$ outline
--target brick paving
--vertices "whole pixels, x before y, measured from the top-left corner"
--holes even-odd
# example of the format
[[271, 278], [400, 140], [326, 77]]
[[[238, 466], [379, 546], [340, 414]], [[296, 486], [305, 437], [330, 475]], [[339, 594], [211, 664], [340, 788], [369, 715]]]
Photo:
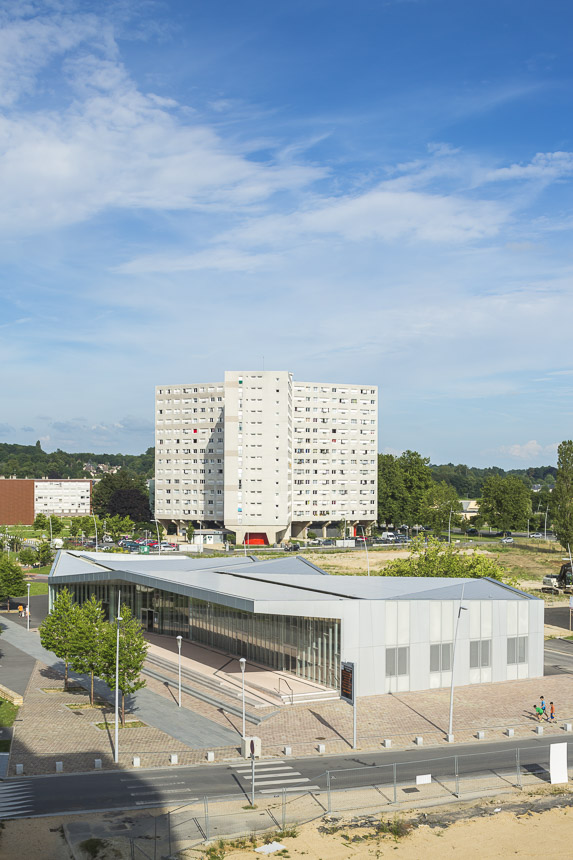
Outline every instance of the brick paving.
[[[16, 763], [24, 764], [24, 774], [55, 773], [55, 761], [63, 761], [65, 773], [93, 770], [95, 758], [101, 758], [103, 769], [132, 767], [133, 755], [140, 755], [142, 767], [169, 766], [169, 755], [176, 752], [182, 765], [204, 763], [207, 750], [193, 750], [156, 728], [148, 727], [120, 730], [120, 765], [113, 763], [114, 716], [108, 703], [93, 709], [78, 709], [90, 701], [85, 691], [63, 692], [61, 675], [36, 662], [16, 723], [9, 773], [14, 776]], [[456, 743], [474, 743], [480, 749], [475, 737], [477, 730], [485, 730], [487, 741], [503, 739], [506, 728], [514, 728], [515, 738], [530, 738], [538, 724], [531, 708], [541, 694], [555, 702], [558, 720], [555, 726], [543, 722], [544, 734], [549, 737], [563, 736], [563, 722], [573, 720], [573, 675], [561, 674], [544, 678], [458, 688], [455, 692], [454, 729]], [[380, 751], [383, 738], [391, 738], [393, 749], [413, 748], [415, 736], [423, 735], [425, 745], [444, 745], [449, 713], [449, 689], [361, 698], [358, 704], [358, 748]], [[247, 731], [261, 737], [264, 755], [282, 755], [284, 745], [290, 745], [294, 756], [316, 754], [318, 743], [325, 743], [327, 754], [348, 753], [352, 740], [352, 709], [350, 705], [338, 701], [280, 708], [258, 726], [247, 723]], [[183, 708], [237, 731], [237, 746], [212, 748], [218, 762], [239, 756], [241, 719], [183, 693]], [[146, 681], [152, 691], [172, 700], [174, 691], [153, 678]], [[108, 722], [107, 730], [96, 729], [96, 722]], [[65, 706], [72, 703], [76, 706], [78, 713]], [[45, 692], [46, 687], [59, 692]]]

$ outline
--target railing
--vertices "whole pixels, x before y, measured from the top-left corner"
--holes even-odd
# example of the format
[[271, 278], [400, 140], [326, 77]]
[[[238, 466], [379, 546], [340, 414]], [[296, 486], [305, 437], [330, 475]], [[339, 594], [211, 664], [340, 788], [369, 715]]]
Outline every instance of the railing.
[[279, 696], [281, 695], [281, 682], [282, 680], [290, 691], [291, 706], [294, 704], [294, 692], [292, 688], [287, 679], [279, 675], [278, 678], [279, 684], [278, 688]]

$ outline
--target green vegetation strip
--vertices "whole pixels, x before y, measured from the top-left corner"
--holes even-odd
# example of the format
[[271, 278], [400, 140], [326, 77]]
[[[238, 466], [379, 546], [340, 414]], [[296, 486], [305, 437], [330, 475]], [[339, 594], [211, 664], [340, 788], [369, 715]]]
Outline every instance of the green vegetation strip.
[[[132, 721], [126, 721], [125, 725], [119, 725], [119, 729], [133, 729], [137, 728], [148, 727], [144, 722], [134, 720]], [[103, 722], [101, 723], [97, 723], [95, 724], [98, 729], [105, 730], [109, 728], [111, 724]]]
[[12, 726], [18, 712], [18, 707], [4, 699], [0, 699], [0, 727], [8, 727]]

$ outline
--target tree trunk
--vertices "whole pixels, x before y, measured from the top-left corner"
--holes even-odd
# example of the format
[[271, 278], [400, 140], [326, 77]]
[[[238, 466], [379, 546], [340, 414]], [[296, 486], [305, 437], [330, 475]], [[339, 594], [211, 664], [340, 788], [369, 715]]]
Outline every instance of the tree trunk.
[[122, 691], [121, 697], [122, 695], [121, 710], [121, 721], [122, 727], [125, 727], [125, 695]]
[[91, 676], [90, 697], [90, 703], [93, 707], [94, 701], [94, 671], [92, 668], [91, 672]]

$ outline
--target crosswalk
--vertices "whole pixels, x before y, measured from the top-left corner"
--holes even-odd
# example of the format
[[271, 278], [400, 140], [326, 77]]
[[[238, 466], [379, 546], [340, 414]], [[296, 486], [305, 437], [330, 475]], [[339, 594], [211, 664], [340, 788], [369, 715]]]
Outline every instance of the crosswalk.
[[0, 783], [0, 820], [26, 817], [32, 814], [34, 810], [33, 793], [32, 787], [30, 783], [26, 781], [18, 781], [10, 780], [5, 782]]
[[133, 801], [135, 806], [151, 806], [164, 799], [179, 803], [180, 802], [190, 803], [195, 801], [198, 797], [190, 797], [195, 791], [188, 787], [184, 781], [173, 775], [153, 775], [152, 783], [143, 778], [135, 779], [133, 777], [121, 778], [121, 782], [126, 784], [125, 789], [131, 798], [141, 798]]
[[[309, 778], [302, 776], [300, 772], [296, 770], [292, 766], [284, 763], [271, 760], [267, 762], [255, 762], [255, 791], [262, 794], [280, 794], [284, 791], [289, 792], [301, 792], [319, 789], [319, 785], [311, 785]], [[251, 761], [247, 760], [239, 763], [230, 765], [239, 780], [245, 783], [245, 787], [252, 788], [252, 768]]]

